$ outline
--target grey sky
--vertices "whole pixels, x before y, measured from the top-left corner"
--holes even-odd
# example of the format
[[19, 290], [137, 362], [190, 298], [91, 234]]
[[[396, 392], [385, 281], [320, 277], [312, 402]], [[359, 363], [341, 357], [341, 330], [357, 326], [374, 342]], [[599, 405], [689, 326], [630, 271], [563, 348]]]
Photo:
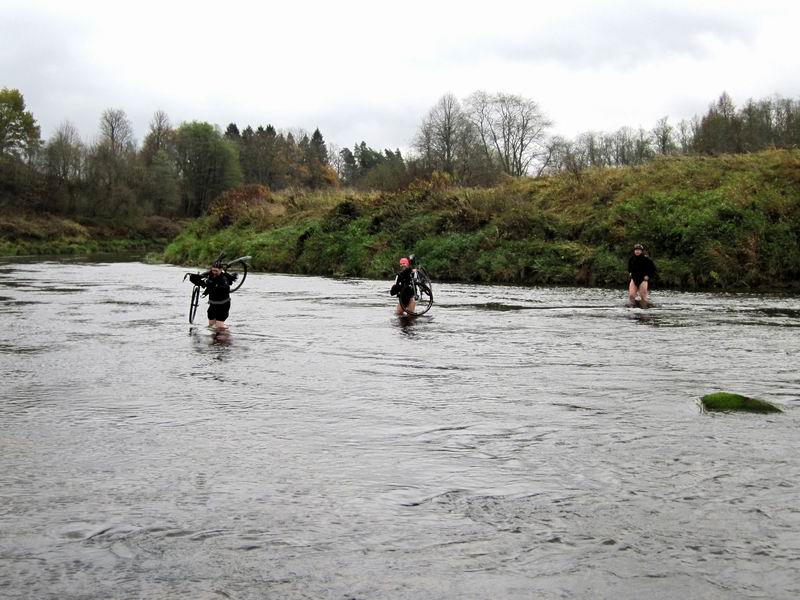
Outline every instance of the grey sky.
[[328, 142], [348, 147], [361, 140], [376, 148], [407, 148], [422, 117], [443, 93], [451, 92], [461, 99], [478, 89], [519, 94], [536, 100], [555, 123], [553, 131], [571, 137], [584, 130], [612, 130], [624, 125], [650, 128], [663, 115], [675, 122], [701, 112], [725, 89], [738, 103], [775, 94], [800, 97], [800, 38], [795, 32], [800, 11], [792, 1], [577, 1], [541, 2], [405, 0], [402, 4], [371, 1], [260, 3], [240, 0], [180, 2], [146, 0], [133, 4], [92, 1], [3, 0], [0, 11], [0, 87], [19, 88], [47, 138], [64, 119], [73, 122], [87, 141], [96, 137], [100, 113], [107, 108], [124, 108], [141, 140], [155, 109], [166, 110], [174, 124], [189, 120], [206, 120], [223, 128], [231, 121], [242, 127], [272, 124], [280, 129], [320, 129]]

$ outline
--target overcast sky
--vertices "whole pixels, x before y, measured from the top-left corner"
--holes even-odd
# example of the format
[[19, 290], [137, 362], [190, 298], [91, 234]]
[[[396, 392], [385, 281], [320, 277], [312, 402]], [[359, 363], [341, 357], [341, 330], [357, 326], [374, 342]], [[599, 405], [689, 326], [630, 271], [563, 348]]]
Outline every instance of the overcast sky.
[[362, 140], [374, 148], [407, 148], [424, 114], [447, 91], [462, 99], [477, 90], [511, 92], [537, 101], [554, 122], [553, 132], [570, 137], [587, 130], [613, 130], [624, 125], [651, 128], [663, 115], [675, 122], [702, 112], [724, 90], [738, 103], [775, 94], [800, 98], [800, 10], [798, 0], [645, 2], [641, 0], [607, 1], [554, 0], [550, 2], [487, 0], [382, 2], [341, 1], [247, 2], [240, 0], [178, 2], [145, 0], [124, 4], [110, 1], [0, 0], [0, 86], [20, 89], [47, 139], [65, 119], [75, 124], [87, 142], [96, 138], [100, 114], [107, 108], [125, 109], [141, 141], [154, 110], [165, 110], [174, 124], [198, 119], [224, 126], [271, 124], [280, 129], [320, 129], [327, 142], [349, 147]]

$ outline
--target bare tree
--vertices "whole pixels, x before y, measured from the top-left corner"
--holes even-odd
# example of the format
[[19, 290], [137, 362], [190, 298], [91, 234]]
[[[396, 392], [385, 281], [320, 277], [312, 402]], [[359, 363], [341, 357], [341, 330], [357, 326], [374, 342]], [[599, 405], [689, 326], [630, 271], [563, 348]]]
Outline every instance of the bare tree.
[[612, 158], [614, 166], [624, 166], [633, 164], [634, 148], [634, 138], [635, 134], [630, 127], [624, 126], [612, 134]]
[[580, 147], [583, 158], [580, 162], [583, 168], [595, 167], [604, 165], [602, 154], [601, 137], [595, 131], [590, 131], [580, 134], [577, 139], [576, 145]]
[[469, 118], [473, 124], [482, 149], [486, 156], [491, 160], [495, 160], [495, 145], [491, 137], [492, 125], [492, 97], [484, 91], [476, 91], [466, 101], [468, 109]]
[[577, 179], [581, 179], [581, 172], [587, 168], [587, 158], [584, 152], [585, 148], [581, 146], [580, 142], [573, 142], [559, 136], [553, 136], [548, 143], [548, 160], [544, 170], [553, 171], [562, 171], [570, 173]]
[[133, 191], [135, 184], [135, 145], [132, 126], [125, 112], [120, 109], [107, 109], [102, 113], [100, 121], [100, 139], [87, 152], [87, 180], [90, 190], [90, 212], [94, 215], [102, 213], [109, 216], [116, 216], [122, 214], [131, 214], [135, 210], [136, 197]]
[[61, 181], [66, 182], [77, 179], [81, 176], [82, 162], [85, 150], [78, 131], [72, 123], [65, 121], [58, 128], [48, 142], [45, 151], [46, 170], [49, 175]]
[[154, 114], [150, 122], [150, 131], [153, 135], [158, 149], [163, 148], [166, 143], [168, 134], [172, 131], [171, 123], [167, 113], [161, 110], [157, 110]]
[[651, 139], [647, 131], [640, 127], [636, 133], [633, 142], [634, 154], [633, 158], [634, 164], [639, 165], [643, 164], [653, 158], [654, 152], [651, 143]]
[[685, 155], [691, 154], [693, 150], [693, 127], [691, 123], [685, 119], [683, 119], [678, 123], [677, 136], [677, 142], [681, 153]]
[[430, 168], [438, 169], [453, 175], [459, 169], [457, 163], [463, 163], [472, 139], [469, 133], [470, 124], [457, 98], [452, 94], [448, 93], [441, 97], [430, 111], [424, 120], [415, 140], [414, 145]]
[[168, 116], [164, 111], [159, 110], [154, 113], [149, 125], [149, 130], [143, 141], [141, 152], [145, 165], [151, 165], [156, 154], [162, 150], [169, 150], [174, 142], [174, 131]]
[[327, 159], [330, 166], [336, 174], [339, 180], [343, 180], [345, 173], [345, 163], [344, 158], [341, 153], [342, 149], [336, 143], [329, 143], [327, 146]]
[[419, 154], [422, 168], [427, 171], [431, 171], [435, 169], [435, 157], [433, 137], [434, 137], [433, 131], [434, 129], [429, 116], [425, 116], [413, 142], [413, 147]]
[[459, 101], [451, 94], [446, 94], [439, 100], [430, 113], [434, 145], [445, 171], [452, 175], [454, 171], [454, 162], [458, 137], [465, 124], [464, 116]]
[[112, 156], [118, 156], [127, 151], [133, 150], [134, 145], [133, 130], [132, 126], [124, 110], [120, 109], [107, 109], [101, 114], [100, 127], [102, 142], [107, 143]]
[[651, 132], [656, 154], [666, 155], [674, 154], [677, 149], [675, 138], [675, 132], [673, 127], [669, 124], [667, 115], [658, 120]]
[[470, 119], [476, 130], [482, 146], [487, 155], [500, 161], [503, 170], [513, 176], [528, 175], [534, 163], [538, 162], [537, 175], [544, 169], [541, 159], [548, 155], [548, 146], [546, 142], [546, 130], [553, 124], [541, 110], [536, 102], [516, 95], [501, 93], [491, 95], [481, 91], [473, 93], [467, 101]]

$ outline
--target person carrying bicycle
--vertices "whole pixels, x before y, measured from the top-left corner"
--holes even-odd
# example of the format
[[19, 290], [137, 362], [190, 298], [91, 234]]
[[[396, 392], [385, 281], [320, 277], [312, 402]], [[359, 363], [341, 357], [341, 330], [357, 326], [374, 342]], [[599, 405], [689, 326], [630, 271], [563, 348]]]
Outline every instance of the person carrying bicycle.
[[416, 302], [414, 296], [414, 287], [412, 281], [413, 269], [408, 258], [402, 257], [399, 261], [401, 270], [396, 276], [395, 281], [390, 290], [390, 295], [398, 297], [398, 304], [395, 310], [396, 315], [401, 316], [405, 313], [414, 311]]
[[208, 318], [210, 327], [224, 329], [230, 310], [230, 286], [237, 278], [237, 273], [231, 274], [222, 271], [222, 263], [218, 260], [211, 265], [210, 271], [207, 275], [197, 274], [190, 274], [189, 279], [195, 285], [205, 288], [204, 294], [209, 298]]

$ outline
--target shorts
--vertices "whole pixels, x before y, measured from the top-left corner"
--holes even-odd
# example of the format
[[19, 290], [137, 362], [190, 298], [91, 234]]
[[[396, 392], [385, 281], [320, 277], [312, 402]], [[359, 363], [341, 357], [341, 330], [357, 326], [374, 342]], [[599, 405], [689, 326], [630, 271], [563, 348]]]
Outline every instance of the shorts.
[[222, 304], [209, 304], [208, 311], [208, 319], [211, 320], [224, 322], [228, 318], [231, 304], [230, 301], [228, 301]]
[[408, 305], [410, 301], [414, 298], [414, 290], [410, 287], [405, 287], [398, 295], [398, 299], [400, 304], [404, 306]]

